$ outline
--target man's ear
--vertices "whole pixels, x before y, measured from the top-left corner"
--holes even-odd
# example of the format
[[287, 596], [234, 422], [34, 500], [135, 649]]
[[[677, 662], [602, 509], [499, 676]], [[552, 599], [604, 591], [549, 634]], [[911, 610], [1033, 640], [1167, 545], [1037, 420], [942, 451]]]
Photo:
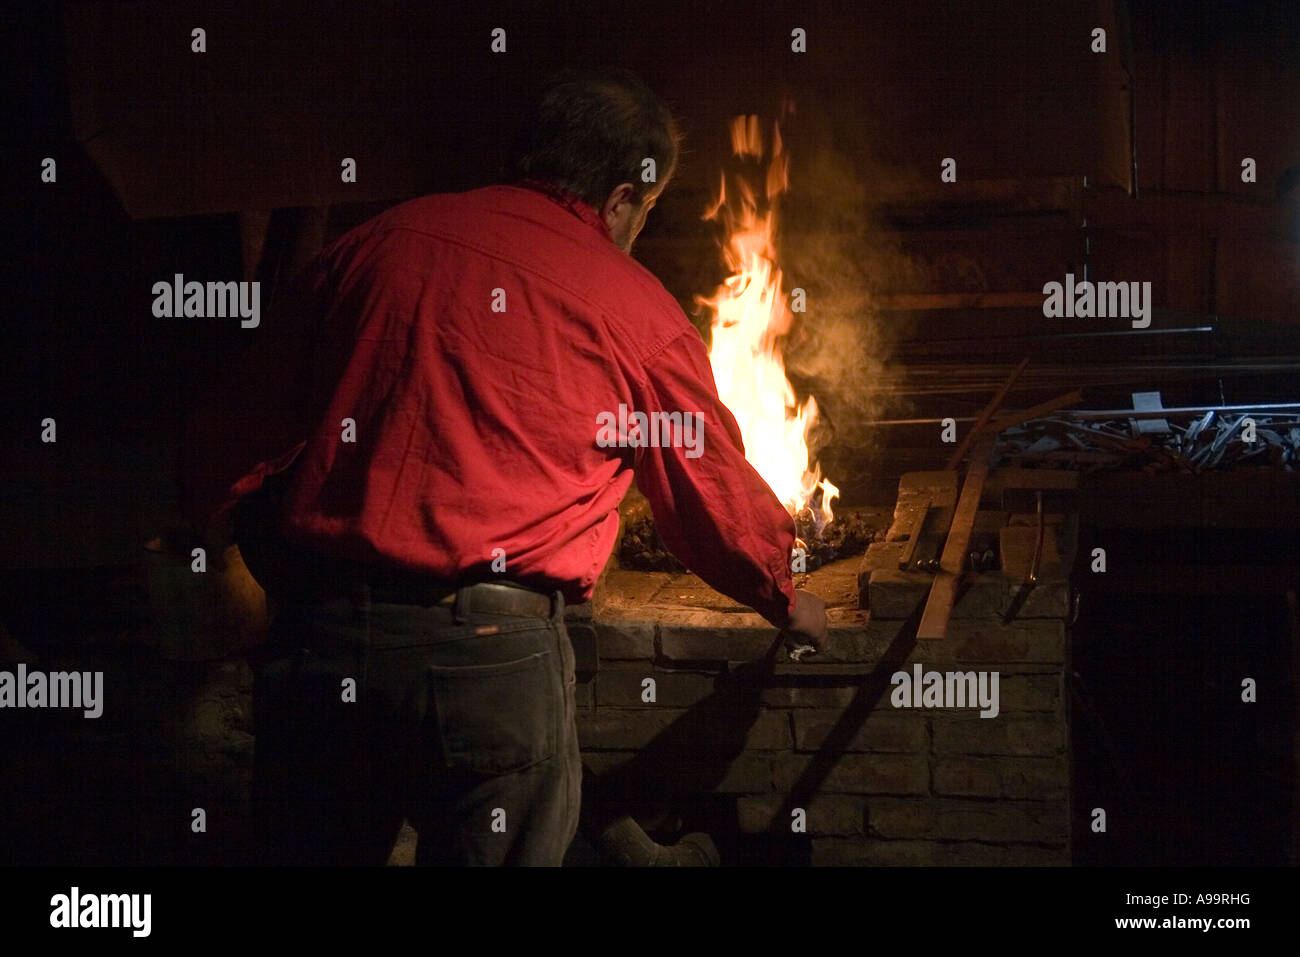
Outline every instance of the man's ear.
[[623, 183], [614, 188], [606, 199], [599, 211], [599, 215], [609, 228], [613, 228], [619, 216], [623, 211], [621, 207], [625, 204], [634, 204], [632, 198], [635, 193], [635, 187], [629, 183]]

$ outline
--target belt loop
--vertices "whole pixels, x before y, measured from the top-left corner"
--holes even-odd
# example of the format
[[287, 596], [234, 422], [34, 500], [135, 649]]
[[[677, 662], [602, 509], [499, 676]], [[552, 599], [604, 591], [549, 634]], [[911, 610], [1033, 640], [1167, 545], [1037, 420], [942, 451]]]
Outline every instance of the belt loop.
[[552, 621], [558, 622], [563, 620], [565, 608], [563, 593], [558, 590], [553, 593], [552, 612]]
[[457, 589], [453, 605], [453, 619], [456, 624], [464, 624], [469, 621], [471, 610], [471, 603], [470, 599], [471, 589], [468, 585]]

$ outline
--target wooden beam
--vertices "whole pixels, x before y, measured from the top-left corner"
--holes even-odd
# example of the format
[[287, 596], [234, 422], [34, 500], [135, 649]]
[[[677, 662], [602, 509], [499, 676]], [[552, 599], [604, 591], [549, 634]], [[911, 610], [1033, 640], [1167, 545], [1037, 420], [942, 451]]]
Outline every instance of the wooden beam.
[[1080, 475], [1078, 471], [1063, 469], [1029, 469], [1002, 465], [990, 474], [984, 486], [986, 501], [996, 501], [1005, 491], [1026, 490], [1031, 491], [1040, 489], [1052, 492], [1077, 492], [1080, 484]]
[[996, 435], [1008, 428], [1021, 424], [1029, 420], [1041, 417], [1065, 407], [1079, 403], [1083, 398], [1079, 389], [1064, 395], [1038, 404], [1021, 412], [1011, 413], [994, 420], [986, 425], [983, 431]]
[[1045, 298], [1043, 292], [985, 292], [881, 295], [873, 300], [875, 307], [882, 311], [915, 311], [996, 308], [1041, 308]]
[[1228, 235], [1289, 240], [1295, 238], [1297, 206], [1296, 202], [1277, 202], [1271, 195], [1264, 199], [1225, 193], [1177, 193], [1143, 189], [1136, 200], [1119, 191], [1088, 190], [1083, 193], [1082, 204], [1090, 229], [1124, 228], [1146, 228], [1163, 232], [1181, 232], [1215, 236]]
[[950, 471], [958, 468], [973, 438], [982, 432], [984, 428], [997, 410], [1011, 387], [1030, 361], [1030, 356], [1026, 355], [1006, 378], [990, 402], [981, 413], [972, 429], [959, 444], [950, 458], [946, 467]]
[[917, 635], [917, 639], [940, 639], [944, 637], [955, 602], [957, 590], [964, 569], [972, 531], [989, 469], [989, 461], [994, 441], [992, 435], [983, 435], [975, 443], [972, 449], [970, 464], [940, 561], [940, 569], [930, 590]]
[[981, 180], [975, 179], [943, 184], [928, 181], [882, 181], [872, 185], [871, 203], [886, 209], [897, 206], [918, 205], [932, 209], [937, 205], [958, 206], [994, 206], [1000, 211], [1041, 210], [1077, 210], [1082, 200], [1082, 178], [1077, 176], [1060, 176], [1019, 179]]

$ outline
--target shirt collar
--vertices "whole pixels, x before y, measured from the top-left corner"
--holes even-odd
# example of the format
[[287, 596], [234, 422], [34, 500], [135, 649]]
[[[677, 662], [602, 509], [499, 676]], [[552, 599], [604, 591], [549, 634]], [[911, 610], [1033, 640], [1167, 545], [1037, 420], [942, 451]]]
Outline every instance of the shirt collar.
[[539, 192], [597, 230], [604, 236], [612, 240], [608, 227], [593, 207], [574, 194], [546, 181], [529, 178], [525, 178], [514, 183], [515, 186]]

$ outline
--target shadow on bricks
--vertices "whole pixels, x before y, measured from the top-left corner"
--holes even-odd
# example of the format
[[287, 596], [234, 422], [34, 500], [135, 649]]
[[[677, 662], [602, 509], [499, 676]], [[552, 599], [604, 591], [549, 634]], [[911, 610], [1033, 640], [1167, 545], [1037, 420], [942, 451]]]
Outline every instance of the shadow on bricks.
[[[694, 705], [624, 763], [599, 775], [583, 769], [583, 834], [596, 835], [613, 820], [628, 813], [639, 820], [661, 819], [676, 797], [713, 792], [720, 784], [734, 760], [745, 750], [747, 735], [762, 712], [761, 695], [766, 686], [816, 682], [821, 676], [775, 676], [775, 665], [784, 645], [779, 635], [763, 659], [741, 663], [717, 679], [714, 692]], [[791, 789], [772, 820], [772, 834], [787, 828], [791, 809], [805, 805], [815, 796], [841, 754], [888, 692], [891, 678], [912, 653], [923, 608], [919, 606], [902, 627]]]
[[793, 808], [807, 807], [819, 792], [828, 775], [850, 743], [859, 732], [869, 716], [889, 693], [892, 675], [902, 668], [916, 646], [916, 635], [924, 609], [925, 602], [920, 602], [910, 617], [904, 622], [872, 671], [864, 680], [804, 770], [793, 784], [768, 825], [769, 833], [783, 834], [788, 830]]
[[716, 678], [713, 692], [695, 704], [625, 762], [599, 775], [583, 768], [582, 833], [595, 836], [613, 820], [626, 813], [640, 820], [656, 820], [668, 812], [675, 797], [713, 792], [724, 779], [732, 762], [745, 750], [747, 736], [761, 713], [761, 690], [772, 682], [775, 662], [784, 644], [779, 635], [763, 659], [742, 663]]

